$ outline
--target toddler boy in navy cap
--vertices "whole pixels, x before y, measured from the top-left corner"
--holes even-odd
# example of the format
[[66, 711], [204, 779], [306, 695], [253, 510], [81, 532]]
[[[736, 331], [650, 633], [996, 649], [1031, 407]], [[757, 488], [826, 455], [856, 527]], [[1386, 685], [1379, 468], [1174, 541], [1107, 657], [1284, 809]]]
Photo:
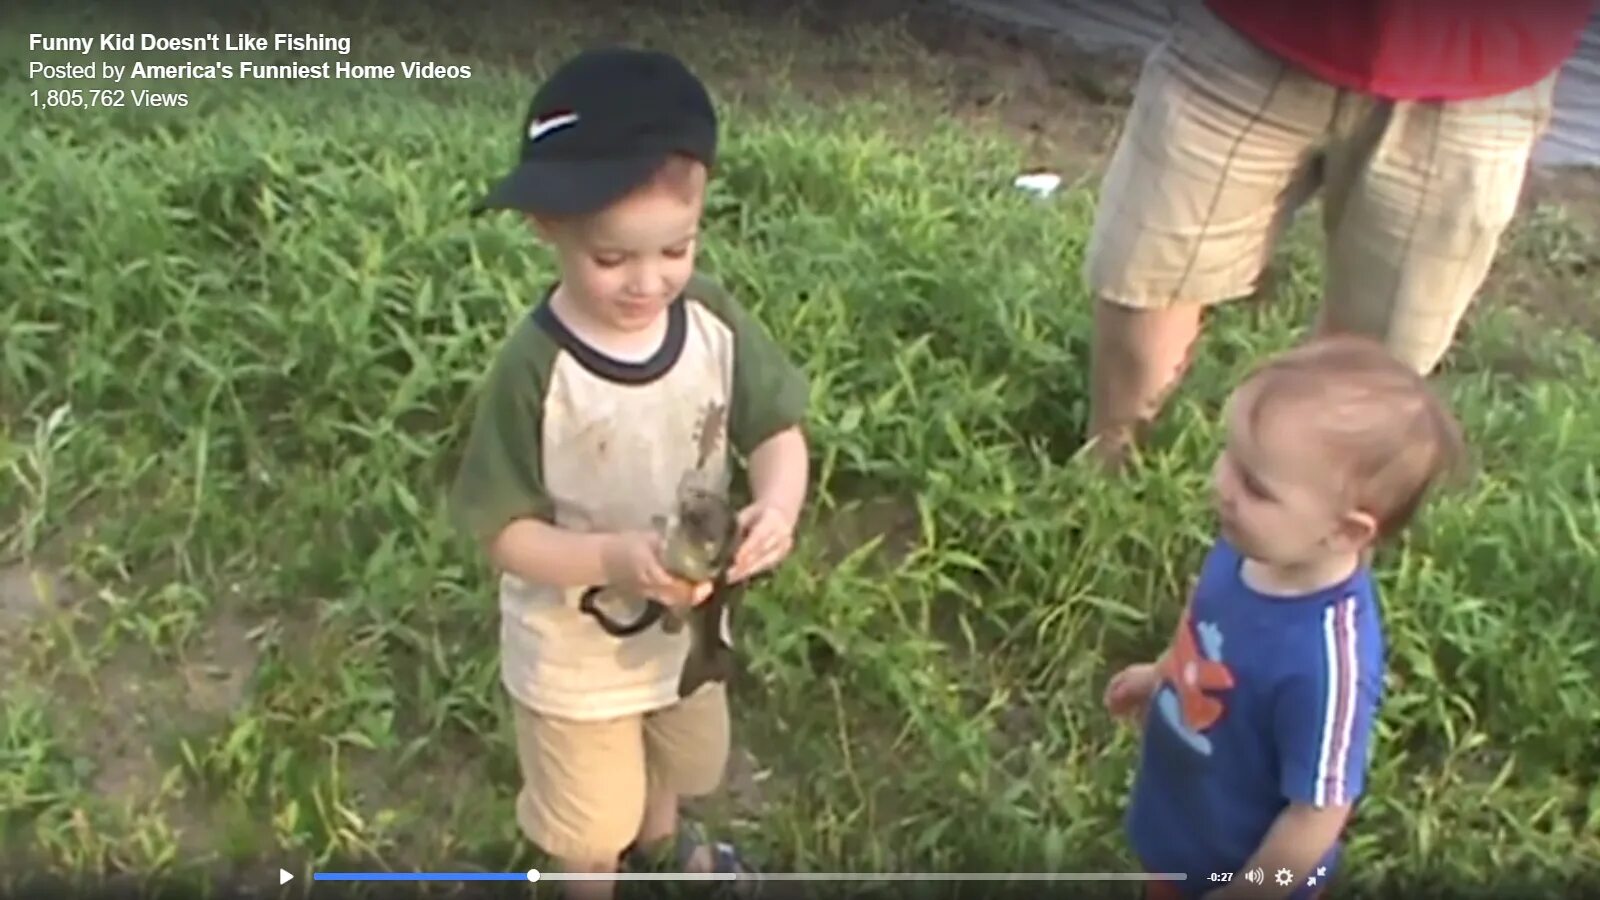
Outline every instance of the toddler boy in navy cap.
[[[686, 583], [665, 571], [655, 521], [673, 515], [682, 484], [726, 490], [736, 455], [744, 457], [752, 501], [738, 512], [742, 539], [727, 578], [734, 583], [778, 565], [790, 551], [809, 476], [803, 425], [809, 390], [803, 373], [732, 296], [694, 267], [706, 186], [717, 152], [717, 116], [704, 86], [679, 60], [660, 52], [610, 47], [585, 52], [561, 66], [538, 91], [521, 123], [519, 161], [477, 207], [517, 211], [555, 252], [560, 273], [511, 333], [490, 368], [450, 500], [459, 522], [481, 543], [500, 575], [502, 681], [511, 697], [523, 785], [516, 802], [517, 821], [528, 838], [568, 871], [611, 872], [634, 854], [675, 851], [675, 864], [690, 871], [749, 872], [736, 851], [678, 820], [679, 797], [706, 794], [720, 784], [729, 750], [729, 718], [725, 686], [715, 681], [680, 699], [676, 685], [689, 647], [689, 631], [617, 624], [649, 622], [650, 602], [682, 608], [705, 600], [711, 585]], [[611, 897], [611, 882], [569, 882], [568, 896]]]

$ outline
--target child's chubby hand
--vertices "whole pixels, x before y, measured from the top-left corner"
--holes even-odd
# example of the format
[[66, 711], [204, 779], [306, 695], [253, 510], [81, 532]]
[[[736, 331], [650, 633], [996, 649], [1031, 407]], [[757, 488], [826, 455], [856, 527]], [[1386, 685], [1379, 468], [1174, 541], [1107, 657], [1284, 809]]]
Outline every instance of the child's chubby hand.
[[774, 568], [786, 558], [793, 548], [793, 538], [797, 515], [775, 504], [758, 501], [741, 510], [738, 517], [741, 540], [728, 574], [728, 582], [735, 583]]
[[662, 538], [654, 532], [619, 532], [609, 536], [603, 554], [603, 561], [608, 583], [617, 588], [673, 606], [687, 607], [699, 604], [709, 597], [713, 586], [709, 582], [696, 584], [677, 577], [668, 572], [661, 562]]
[[1142, 718], [1155, 691], [1159, 685], [1161, 676], [1157, 665], [1152, 662], [1128, 666], [1116, 674], [1109, 682], [1104, 695], [1104, 703], [1108, 712], [1114, 717], [1126, 719]]

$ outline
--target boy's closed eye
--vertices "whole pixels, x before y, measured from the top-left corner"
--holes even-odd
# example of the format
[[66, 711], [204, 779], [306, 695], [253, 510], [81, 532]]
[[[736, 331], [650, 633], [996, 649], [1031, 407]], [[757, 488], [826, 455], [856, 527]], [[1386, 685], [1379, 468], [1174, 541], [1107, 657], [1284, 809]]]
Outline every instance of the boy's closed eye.
[[1267, 501], [1271, 501], [1276, 499], [1271, 490], [1252, 473], [1245, 469], [1239, 469], [1238, 476], [1242, 487], [1252, 498]]
[[[600, 268], [613, 268], [623, 265], [628, 259], [631, 254], [615, 251], [591, 253], [591, 261]], [[680, 259], [687, 255], [695, 239], [691, 238], [680, 243], [665, 248], [661, 251], [663, 256], [673, 259]]]
[[1240, 460], [1236, 452], [1231, 447], [1223, 453], [1221, 464], [1229, 473], [1245, 496], [1253, 500], [1270, 501], [1277, 499], [1274, 494], [1254, 471]]
[[688, 234], [662, 248], [662, 253], [669, 258], [681, 258], [688, 254], [698, 238], [698, 232]]

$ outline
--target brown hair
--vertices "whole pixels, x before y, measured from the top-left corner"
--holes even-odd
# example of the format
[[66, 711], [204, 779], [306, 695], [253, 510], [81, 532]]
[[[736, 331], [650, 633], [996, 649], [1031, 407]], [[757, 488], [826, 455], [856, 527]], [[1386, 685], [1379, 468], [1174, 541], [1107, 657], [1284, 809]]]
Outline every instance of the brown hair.
[[685, 203], [690, 203], [698, 200], [705, 183], [702, 178], [697, 177], [699, 170], [707, 168], [699, 160], [687, 155], [675, 153], [667, 158], [645, 182], [629, 194], [658, 189], [664, 190]]
[[[699, 171], [704, 170], [709, 178], [709, 170], [702, 162], [688, 155], [675, 153], [667, 157], [648, 178], [611, 202], [615, 204], [625, 199], [653, 190], [664, 190], [685, 204], [698, 201], [706, 179], [697, 177]], [[584, 226], [598, 215], [598, 211], [590, 213], [558, 216], [544, 215], [530, 215], [530, 219], [540, 221], [549, 226], [565, 229]]]
[[1317, 337], [1264, 363], [1239, 388], [1251, 388], [1250, 427], [1256, 428], [1265, 411], [1291, 403], [1310, 412], [1305, 425], [1321, 441], [1353, 507], [1374, 516], [1378, 524], [1377, 541], [1393, 538], [1415, 517], [1431, 487], [1446, 475], [1460, 474], [1466, 463], [1466, 446], [1460, 424], [1417, 372], [1400, 362], [1376, 341], [1351, 334]]

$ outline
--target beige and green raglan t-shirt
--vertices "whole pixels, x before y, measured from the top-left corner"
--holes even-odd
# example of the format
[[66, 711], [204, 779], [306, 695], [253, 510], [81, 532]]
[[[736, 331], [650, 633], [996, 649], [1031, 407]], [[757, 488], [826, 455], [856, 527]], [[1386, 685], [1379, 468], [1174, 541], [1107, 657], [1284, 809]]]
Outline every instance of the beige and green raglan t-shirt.
[[[574, 531], [649, 530], [655, 518], [673, 513], [679, 486], [688, 471], [725, 486], [731, 474], [731, 449], [747, 455], [768, 438], [803, 421], [808, 397], [808, 381], [753, 317], [713, 281], [697, 274], [669, 308], [666, 338], [654, 357], [638, 362], [616, 360], [583, 343], [553, 315], [546, 299], [523, 318], [490, 367], [450, 501], [457, 520], [481, 545], [515, 519], [531, 517]], [[678, 701], [677, 680], [689, 646], [688, 629], [669, 634], [657, 625], [627, 636], [614, 636], [579, 603], [592, 586], [563, 589], [502, 573], [499, 588], [503, 684], [516, 700], [538, 713], [582, 720], [610, 718], [662, 708]], [[616, 623], [634, 623], [647, 609], [646, 601], [606, 592], [603, 608]]]

